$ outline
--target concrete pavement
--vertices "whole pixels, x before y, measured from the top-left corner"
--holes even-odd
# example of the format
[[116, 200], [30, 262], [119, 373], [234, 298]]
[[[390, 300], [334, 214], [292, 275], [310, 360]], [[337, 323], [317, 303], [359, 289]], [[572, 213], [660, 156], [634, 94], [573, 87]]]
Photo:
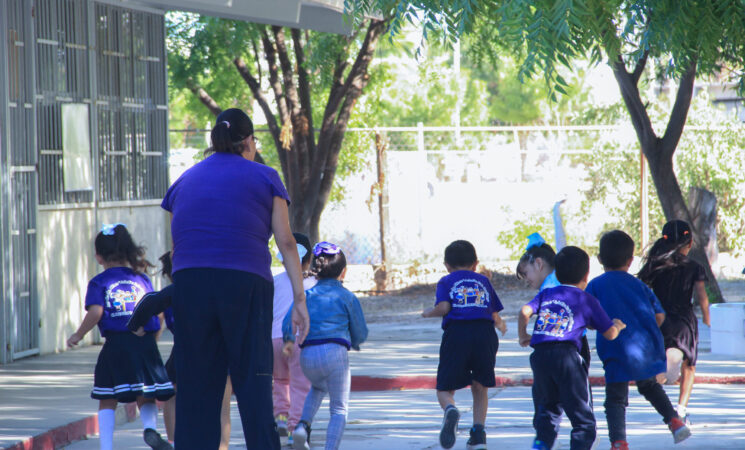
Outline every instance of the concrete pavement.
[[[350, 352], [353, 382], [348, 425], [342, 447], [348, 449], [419, 449], [436, 448], [441, 416], [433, 390], [441, 331], [437, 319], [417, 319], [415, 314], [402, 314], [396, 322], [370, 324], [370, 341], [363, 345], [363, 352]], [[98, 448], [95, 417], [97, 402], [89, 398], [94, 364], [100, 347], [89, 347], [61, 354], [28, 359], [0, 367], [0, 448], [51, 448], [52, 443], [58, 447], [87, 435], [92, 438], [63, 447], [78, 450]], [[745, 358], [714, 355], [710, 353], [708, 328], [702, 326], [698, 372], [700, 384], [694, 388], [690, 407], [694, 422], [694, 437], [675, 448], [745, 448]], [[490, 446], [494, 448], [529, 448], [533, 432], [531, 420], [533, 408], [528, 384], [531, 375], [528, 360], [530, 349], [518, 347], [515, 328], [516, 320], [508, 316], [510, 330], [506, 337], [501, 337], [496, 366], [497, 374], [502, 385], [511, 387], [492, 389], [487, 425]], [[651, 407], [632, 389], [628, 414], [629, 438], [633, 448], [672, 448], [672, 440], [667, 430]], [[119, 425], [115, 434], [115, 448], [147, 448], [142, 441], [140, 422], [120, 406]], [[463, 391], [456, 395], [463, 412], [457, 448], [464, 448], [470, 424], [470, 393]], [[598, 448], [606, 448], [607, 436], [602, 405], [603, 389], [597, 386], [594, 391], [599, 433]], [[314, 425], [313, 443], [322, 445], [328, 410], [324, 404]], [[234, 403], [231, 448], [244, 448], [237, 409]], [[602, 377], [602, 366], [594, 353], [591, 376]], [[556, 448], [568, 448], [568, 424], [566, 424]], [[164, 357], [170, 353], [168, 338], [159, 343]], [[667, 391], [675, 404], [678, 386], [667, 386]], [[419, 388], [412, 390], [390, 390], [399, 388]], [[158, 423], [162, 431], [162, 417]]]

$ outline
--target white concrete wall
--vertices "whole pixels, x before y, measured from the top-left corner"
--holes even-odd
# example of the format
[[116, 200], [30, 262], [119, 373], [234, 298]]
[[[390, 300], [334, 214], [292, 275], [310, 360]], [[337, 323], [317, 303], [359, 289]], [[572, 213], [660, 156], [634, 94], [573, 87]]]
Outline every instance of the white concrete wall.
[[[158, 206], [121, 207], [99, 208], [97, 214], [93, 208], [38, 211], [37, 223], [38, 235], [38, 276], [37, 280], [41, 325], [39, 332], [40, 354], [58, 352], [66, 349], [66, 340], [79, 326], [85, 314], [84, 304], [87, 282], [103, 269], [95, 262], [93, 242], [101, 224], [119, 222], [126, 224], [137, 243], [145, 246], [148, 259], [155, 264], [159, 263], [157, 259], [170, 245], [170, 231], [167, 227], [167, 214]], [[86, 344], [99, 341], [98, 333], [95, 329], [84, 339]], [[151, 276], [156, 289], [161, 286], [160, 276]]]

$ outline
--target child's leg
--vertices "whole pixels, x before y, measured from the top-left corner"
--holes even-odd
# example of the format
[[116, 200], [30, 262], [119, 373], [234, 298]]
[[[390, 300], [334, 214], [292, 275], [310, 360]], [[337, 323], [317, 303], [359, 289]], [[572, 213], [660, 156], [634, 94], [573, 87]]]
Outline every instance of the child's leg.
[[300, 359], [301, 349], [296, 344], [293, 353], [289, 359], [290, 383], [290, 403], [288, 423], [288, 431], [292, 432], [300, 419], [302, 413], [305, 400], [310, 390], [311, 386], [310, 382], [303, 372], [300, 363]]
[[[573, 349], [568, 349], [565, 358], [558, 359], [556, 366], [555, 380], [559, 390], [560, 404], [572, 424], [570, 448], [575, 449], [591, 449], [597, 434], [596, 425], [586, 367], [586, 362], [581, 356], [577, 357]], [[558, 346], [554, 351], [559, 351]]]
[[290, 372], [287, 358], [282, 352], [283, 343], [281, 338], [272, 339], [273, 351], [273, 413], [275, 418], [280, 415], [288, 416], [290, 407], [289, 389], [290, 381]]
[[679, 348], [671, 348], [666, 349], [667, 369], [665, 376], [666, 380], [666, 384], [675, 384], [678, 380], [681, 374], [681, 364], [683, 360], [684, 356], [683, 352]]
[[487, 413], [488, 403], [488, 388], [484, 387], [480, 382], [474, 380], [471, 385], [471, 390], [473, 398], [473, 425], [485, 425], [485, 421]]
[[692, 389], [694, 383], [696, 367], [691, 365], [688, 360], [684, 360], [681, 366], [680, 392], [678, 405], [687, 408], [688, 403], [691, 395]]
[[437, 390], [437, 398], [440, 405], [444, 411], [449, 405], [455, 405], [454, 396], [454, 390], [447, 391], [443, 391]]
[[328, 349], [327, 357], [331, 369], [328, 378], [328, 383], [330, 418], [326, 435], [325, 450], [338, 450], [345, 428], [347, 416], [347, 408], [351, 384], [351, 377], [348, 359], [348, 352], [346, 348], [339, 345], [331, 344]]
[[533, 425], [536, 432], [536, 440], [540, 441], [548, 448], [552, 448], [558, 432], [563, 410], [559, 404], [559, 388], [553, 378], [554, 371], [552, 355], [543, 353], [550, 352], [551, 348], [543, 348], [534, 350], [530, 357], [530, 362], [534, 378], [532, 389], [532, 394], [534, 405], [534, 412]]
[[655, 376], [649, 379], [636, 381], [637, 388], [640, 394], [644, 396], [652, 405], [663, 418], [664, 423], [667, 424], [674, 418], [678, 417], [678, 416], [662, 386], [657, 382]]
[[607, 383], [605, 389], [606, 397], [604, 405], [608, 428], [609, 438], [611, 443], [618, 441], [626, 441], [626, 432], [625, 411], [628, 404], [628, 382], [619, 382], [617, 383]]
[[230, 405], [233, 392], [232, 387], [231, 378], [228, 374], [221, 408], [220, 420], [221, 432], [219, 450], [227, 450], [229, 445], [231, 430]]
[[154, 399], [149, 399], [139, 395], [136, 400], [138, 406], [140, 410], [140, 414], [143, 426], [143, 429], [150, 429], [157, 430], [157, 420], [158, 410]]
[[173, 442], [175, 438], [175, 409], [176, 397], [174, 396], [167, 401], [163, 404], [163, 413], [164, 423], [167, 435], [168, 441]]
[[98, 416], [99, 428], [100, 450], [112, 450], [113, 446], [113, 434], [115, 426], [115, 410], [117, 406], [117, 400], [115, 399], [99, 400], [99, 407]]
[[311, 384], [311, 388], [305, 400], [301, 420], [311, 424], [328, 390], [328, 385], [327, 381], [328, 373], [325, 351], [321, 348], [328, 346], [337, 344], [325, 344], [303, 348], [301, 356], [301, 364], [303, 372], [309, 380]]

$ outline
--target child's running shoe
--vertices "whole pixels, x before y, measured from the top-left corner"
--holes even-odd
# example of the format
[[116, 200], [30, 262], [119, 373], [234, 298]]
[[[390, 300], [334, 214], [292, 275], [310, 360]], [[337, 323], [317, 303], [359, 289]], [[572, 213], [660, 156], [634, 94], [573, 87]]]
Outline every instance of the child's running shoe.
[[470, 431], [470, 437], [467, 443], [467, 450], [487, 450], [486, 441], [486, 434], [483, 425], [474, 425]]
[[444, 412], [443, 423], [439, 437], [440, 445], [445, 449], [449, 449], [453, 447], [455, 443], [457, 428], [460, 416], [460, 411], [453, 405], [448, 405]]
[[298, 450], [310, 450], [310, 439], [311, 429], [310, 425], [306, 422], [301, 420], [297, 425], [293, 432], [292, 438], [293, 442], [293, 449]]
[[293, 433], [289, 433], [288, 440], [287, 439], [287, 444], [289, 447], [293, 447], [294, 440], [293, 439]]
[[678, 417], [674, 417], [670, 422], [668, 426], [672, 434], [674, 439], [674, 443], [679, 443], [691, 436], [691, 431]]
[[629, 446], [627, 441], [623, 440], [614, 441], [611, 447], [612, 450], [629, 450]]
[[548, 446], [542, 441], [535, 439], [532, 448], [531, 446], [531, 450], [550, 450]]
[[284, 437], [288, 436], [287, 420], [287, 416], [282, 414], [279, 414], [275, 419], [277, 426], [277, 430], [278, 432], [280, 437]]
[[173, 450], [173, 446], [163, 439], [161, 435], [155, 430], [150, 428], [146, 428], [143, 433], [143, 437], [145, 442], [153, 449], [158, 450]]

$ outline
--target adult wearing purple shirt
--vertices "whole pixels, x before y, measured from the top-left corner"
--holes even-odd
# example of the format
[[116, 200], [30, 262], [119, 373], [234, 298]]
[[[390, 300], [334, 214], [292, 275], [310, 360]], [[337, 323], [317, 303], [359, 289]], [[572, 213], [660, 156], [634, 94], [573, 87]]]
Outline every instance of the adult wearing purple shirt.
[[272, 413], [272, 347], [271, 338], [273, 282], [270, 266], [269, 238], [274, 234], [293, 288], [293, 325], [300, 333], [300, 343], [307, 334], [309, 322], [296, 243], [290, 230], [288, 210], [289, 196], [277, 172], [272, 168], [253, 162], [256, 151], [253, 124], [246, 114], [238, 109], [228, 109], [219, 115], [211, 134], [212, 146], [208, 151], [212, 154], [185, 172], [169, 189], [161, 206], [172, 214], [171, 229], [173, 241], [174, 312], [179, 324], [177, 342], [176, 367], [179, 378], [175, 443], [178, 449], [217, 449], [220, 441], [220, 410], [228, 369], [237, 399], [246, 442], [250, 448], [280, 449], [279, 439]]

